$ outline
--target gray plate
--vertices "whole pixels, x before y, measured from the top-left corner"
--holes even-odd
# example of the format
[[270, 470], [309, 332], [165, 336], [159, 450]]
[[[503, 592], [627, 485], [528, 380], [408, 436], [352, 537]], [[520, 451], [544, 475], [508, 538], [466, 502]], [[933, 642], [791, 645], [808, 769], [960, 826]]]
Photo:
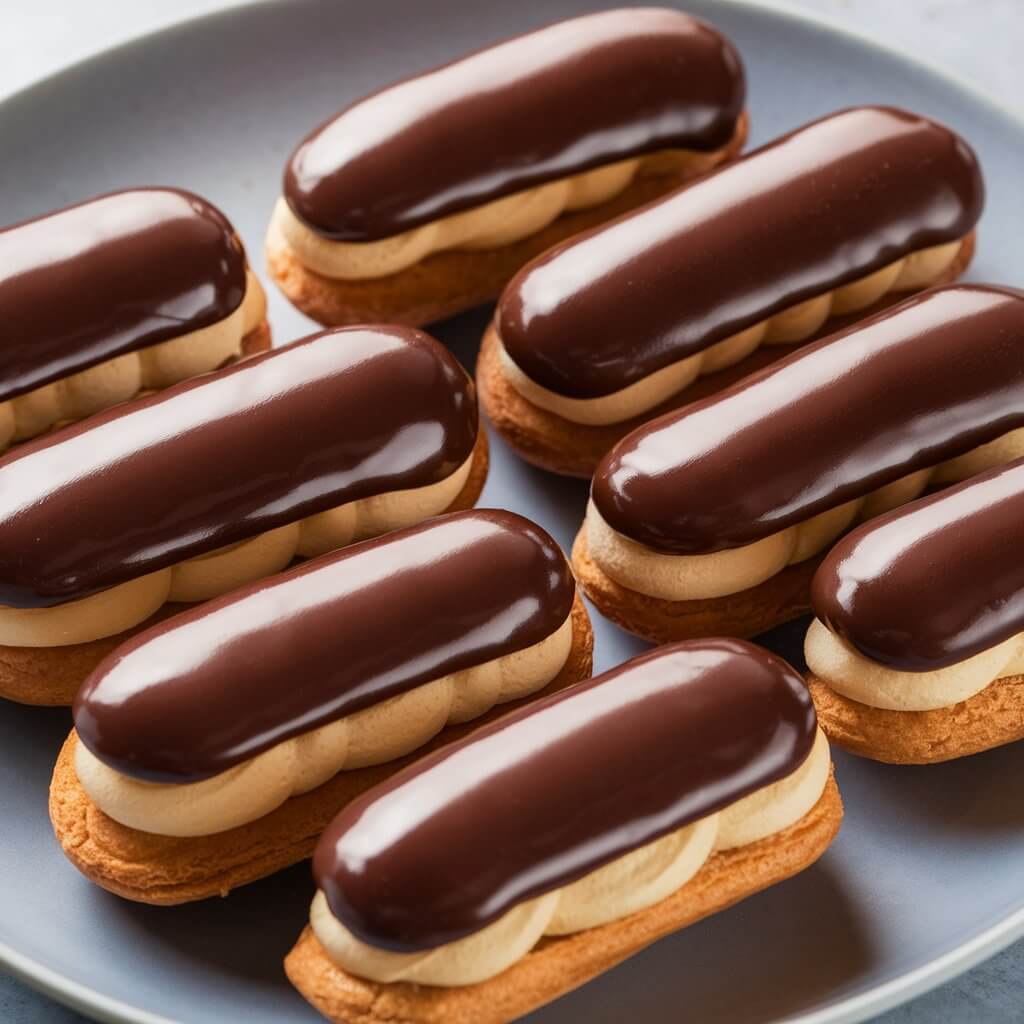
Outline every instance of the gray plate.
[[[653, 947], [530, 1019], [536, 1023], [692, 1020], [742, 1024], [790, 1019], [824, 1022], [859, 1020], [941, 981], [1024, 933], [1024, 744], [931, 769], [892, 769], [837, 756], [847, 815], [840, 839], [818, 865], [796, 878]], [[594, 6], [587, 0], [499, 3], [378, 0], [371, 4], [296, 0], [228, 11], [123, 46], [42, 83], [0, 105], [0, 224], [113, 188], [150, 183], [179, 184], [211, 197], [234, 219], [256, 260], [289, 147], [314, 123], [373, 87], [509, 33]], [[3, 706], [0, 713], [0, 956], [28, 981], [93, 1014], [117, 1021], [312, 1022], [318, 1018], [286, 984], [280, 962], [303, 923], [312, 888], [306, 867], [299, 867], [219, 901], [173, 909], [138, 907], [94, 889], [65, 862], [52, 838], [46, 814], [47, 783], [54, 755], [69, 726], [68, 713]], [[973, 278], [1020, 283], [1024, 278], [1024, 208], [1020, 186], [1024, 155], [1024, 126], [967, 87], [862, 39], [798, 15], [735, 3], [694, 0], [687, 6], [731, 34], [748, 64], [755, 143], [845, 104], [894, 102], [938, 117], [967, 134], [979, 151], [991, 189]], [[568, 546], [583, 509], [586, 487], [532, 471], [497, 442], [484, 502], [532, 515]], [[470, 366], [487, 311], [448, 323], [437, 331]], [[597, 665], [608, 668], [643, 646], [598, 620]], [[271, 318], [279, 341], [305, 334], [310, 325], [272, 291]], [[775, 649], [798, 660], [803, 627], [799, 623], [768, 638]]]

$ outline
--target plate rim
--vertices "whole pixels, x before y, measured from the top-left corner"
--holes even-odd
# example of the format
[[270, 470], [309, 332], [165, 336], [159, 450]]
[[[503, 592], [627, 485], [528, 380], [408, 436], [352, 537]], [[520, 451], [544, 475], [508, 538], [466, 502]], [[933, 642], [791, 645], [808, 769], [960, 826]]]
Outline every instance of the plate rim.
[[[962, 974], [1024, 937], [1024, 906], [942, 955], [868, 990], [811, 1010], [776, 1019], [775, 1024], [857, 1024], [917, 997]], [[1024, 109], [1018, 109], [956, 70], [917, 55], [861, 29], [851, 27], [826, 14], [781, 0], [704, 0], [721, 7], [746, 12], [768, 12], [774, 16], [828, 34], [843, 37], [862, 48], [895, 59], [954, 88], [1008, 122], [1024, 139]], [[0, 940], [0, 966], [21, 982], [69, 1008], [110, 1024], [177, 1024], [174, 1019], [140, 1008], [69, 977]], [[250, 7], [285, 6], [288, 0], [229, 0], [219, 9], [173, 21], [78, 59], [0, 98], [0, 109], [21, 101], [33, 91], [52, 86], [86, 66], [101, 63], [124, 51], [146, 46], [158, 38], [205, 21], [243, 16]], [[613, 6], [611, 0], [599, 0], [595, 8]]]

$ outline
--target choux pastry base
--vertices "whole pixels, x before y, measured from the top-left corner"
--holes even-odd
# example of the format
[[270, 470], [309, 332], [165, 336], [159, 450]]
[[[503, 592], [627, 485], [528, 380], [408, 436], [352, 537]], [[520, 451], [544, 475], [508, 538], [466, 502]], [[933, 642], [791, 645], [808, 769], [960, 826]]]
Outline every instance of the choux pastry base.
[[[161, 620], [190, 606], [170, 603], [165, 605], [154, 615], [130, 629], [114, 635], [83, 643], [56, 647], [24, 647], [0, 646], [0, 697], [25, 704], [48, 706], [70, 706], [80, 685], [100, 662], [123, 641]], [[445, 512], [452, 512], [472, 508], [479, 498], [488, 474], [489, 452], [486, 430], [481, 422], [475, 448], [473, 462], [464, 487]]]
[[839, 694], [814, 675], [809, 673], [807, 680], [817, 710], [819, 723], [831, 742], [853, 754], [890, 764], [932, 764], [963, 757], [1024, 739], [1024, 675], [1001, 677], [971, 698], [946, 708], [923, 711], [899, 711], [870, 707]]
[[685, 601], [672, 601], [643, 594], [626, 588], [609, 577], [591, 557], [584, 525], [576, 536], [572, 552], [573, 569], [580, 587], [603, 615], [627, 631], [655, 643], [661, 643], [712, 636], [729, 636], [748, 639], [810, 611], [810, 585], [815, 571], [825, 553], [789, 566], [757, 586], [723, 597]]
[[91, 881], [115, 894], [134, 901], [158, 905], [174, 905], [227, 894], [231, 889], [257, 880], [310, 857], [323, 830], [344, 805], [415, 760], [522, 705], [591, 676], [593, 633], [585, 608], [578, 594], [572, 610], [573, 644], [560, 674], [542, 690], [526, 699], [500, 704], [479, 718], [443, 730], [429, 742], [405, 757], [376, 766], [341, 772], [312, 792], [290, 798], [274, 811], [249, 824], [208, 836], [177, 838], [142, 832], [113, 821], [90, 800], [79, 781], [73, 764], [77, 735], [73, 730], [61, 749], [51, 782], [49, 808], [54, 831], [68, 859]]
[[[385, 322], [419, 326], [438, 321], [496, 298], [503, 288], [522, 266], [555, 244], [672, 191], [688, 179], [677, 174], [639, 176], [618, 196], [594, 207], [561, 215], [544, 229], [514, 243], [491, 250], [467, 251], [451, 250], [433, 254], [408, 269], [387, 277], [364, 280], [340, 280], [326, 277], [304, 267], [281, 238], [268, 238], [265, 257], [269, 274], [289, 300], [306, 315], [327, 327], [372, 322]], [[744, 112], [728, 145], [723, 150], [720, 164], [735, 158], [746, 142], [749, 116]]]
[[[491, 323], [482, 341], [476, 369], [476, 381], [481, 406], [499, 434], [526, 461], [548, 471], [567, 476], [590, 478], [602, 457], [620, 440], [638, 426], [664, 414], [722, 390], [747, 375], [822, 337], [906, 299], [912, 292], [893, 292], [870, 306], [853, 314], [832, 317], [811, 337], [795, 345], [762, 345], [750, 355], [732, 366], [699, 378], [682, 391], [636, 417], [614, 424], [594, 426], [572, 422], [532, 403], [515, 388], [502, 368], [497, 337]], [[952, 282], [962, 274], [972, 259], [975, 247], [975, 234], [973, 230], [966, 238], [953, 263], [934, 283], [933, 287]]]
[[308, 925], [284, 962], [287, 976], [300, 992], [326, 1019], [342, 1024], [496, 1024], [514, 1019], [576, 988], [664, 936], [719, 911], [806, 868], [823, 854], [839, 830], [843, 812], [840, 794], [832, 776], [817, 803], [804, 817], [778, 834], [732, 850], [715, 853], [687, 884], [663, 901], [620, 920], [563, 937], [544, 938], [529, 954], [500, 974], [476, 985], [446, 988], [400, 982], [387, 984], [364, 980], [346, 972], [331, 961]]

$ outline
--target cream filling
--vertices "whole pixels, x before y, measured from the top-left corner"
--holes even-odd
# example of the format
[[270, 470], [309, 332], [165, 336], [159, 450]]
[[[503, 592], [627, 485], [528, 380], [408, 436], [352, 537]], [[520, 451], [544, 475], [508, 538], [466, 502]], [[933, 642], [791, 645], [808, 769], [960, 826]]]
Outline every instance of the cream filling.
[[330, 279], [363, 280], [387, 277], [408, 268], [434, 253], [451, 249], [474, 250], [498, 249], [541, 231], [563, 213], [599, 206], [623, 192], [637, 176], [683, 173], [690, 177], [711, 168], [721, 159], [722, 149], [708, 153], [688, 150], [669, 150], [625, 160], [523, 190], [377, 241], [352, 243], [323, 237], [295, 216], [284, 197], [278, 199], [267, 235], [275, 248], [283, 241], [303, 266]]
[[802, 765], [790, 775], [693, 824], [639, 848], [571, 884], [522, 903], [491, 924], [471, 935], [428, 951], [401, 954], [373, 947], [357, 939], [332, 913], [322, 891], [318, 891], [311, 906], [311, 926], [332, 961], [353, 974], [379, 982], [405, 981], [438, 986], [466, 985], [481, 982], [502, 972], [529, 952], [542, 936], [571, 934], [627, 917], [670, 897], [692, 879], [715, 851], [732, 849], [777, 834], [806, 815], [820, 799], [828, 780], [831, 762], [828, 742], [819, 728], [810, 754]]
[[805, 642], [805, 657], [810, 671], [838, 693], [867, 706], [896, 711], [926, 711], [950, 707], [979, 693], [1000, 678], [1024, 673], [1024, 634], [1020, 634], [953, 665], [927, 672], [903, 672], [877, 663], [854, 650], [816, 618], [810, 626]]
[[80, 419], [131, 399], [143, 391], [162, 389], [186, 379], [214, 370], [227, 360], [241, 354], [243, 337], [262, 323], [266, 312], [266, 298], [259, 280], [247, 269], [246, 291], [241, 304], [223, 320], [155, 345], [114, 357], [89, 368], [0, 403], [0, 452], [12, 444], [38, 435], [61, 423]]
[[744, 359], [764, 344], [789, 344], [805, 340], [818, 331], [829, 317], [854, 312], [868, 307], [890, 292], [908, 292], [922, 289], [935, 282], [955, 259], [963, 243], [959, 240], [917, 251], [867, 276], [791, 307], [709, 347], [661, 369], [616, 392], [597, 398], [579, 399], [563, 396], [536, 383], [518, 367], [498, 338], [502, 370], [513, 388], [531, 403], [572, 422], [592, 426], [602, 426], [621, 422], [646, 412], [687, 388], [699, 377], [724, 369]]
[[288, 740], [210, 779], [187, 784], [157, 784], [128, 777], [100, 761], [80, 741], [74, 750], [77, 776], [89, 797], [103, 812], [123, 825], [149, 833], [189, 838], [221, 832], [256, 820], [273, 811], [291, 797], [311, 791], [341, 772], [390, 762], [420, 748], [447, 725], [473, 720], [499, 704], [529, 696], [550, 683], [564, 667], [574, 642], [571, 614], [552, 634], [532, 646], [437, 679]]
[[166, 602], [202, 602], [284, 569], [295, 557], [313, 557], [355, 542], [413, 525], [446, 510], [461, 492], [471, 471], [473, 453], [446, 479], [423, 487], [390, 492], [350, 502], [261, 534], [243, 542], [201, 555], [86, 597], [50, 608], [19, 608], [0, 606], [0, 646], [53, 647], [82, 643], [118, 633], [146, 620]]
[[921, 495], [927, 487], [958, 481], [1024, 456], [1024, 429], [1018, 429], [947, 462], [910, 474], [860, 498], [824, 512], [750, 544], [701, 555], [670, 555], [650, 548], [617, 532], [605, 521], [592, 501], [588, 505], [584, 525], [591, 557], [607, 576], [628, 589], [670, 602], [720, 598], [755, 587], [784, 570], [819, 553], [856, 521], [863, 521], [900, 506]]

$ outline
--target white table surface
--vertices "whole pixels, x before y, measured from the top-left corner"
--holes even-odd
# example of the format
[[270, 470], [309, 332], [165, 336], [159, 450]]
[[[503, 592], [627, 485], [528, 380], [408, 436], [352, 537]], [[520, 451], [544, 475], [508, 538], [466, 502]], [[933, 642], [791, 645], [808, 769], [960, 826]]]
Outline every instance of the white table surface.
[[[1024, 0], [791, 0], [792, 6], [808, 8], [941, 65], [995, 94], [1004, 102], [1024, 108]], [[242, 0], [0, 0], [0, 99], [42, 77], [111, 46], [178, 21], [233, 6]], [[876, 1019], [875, 1024], [1019, 1024], [1024, 1021], [1024, 940], [984, 964], [940, 988]], [[6, 1024], [85, 1024], [85, 1020], [0, 972], [0, 1020]]]

